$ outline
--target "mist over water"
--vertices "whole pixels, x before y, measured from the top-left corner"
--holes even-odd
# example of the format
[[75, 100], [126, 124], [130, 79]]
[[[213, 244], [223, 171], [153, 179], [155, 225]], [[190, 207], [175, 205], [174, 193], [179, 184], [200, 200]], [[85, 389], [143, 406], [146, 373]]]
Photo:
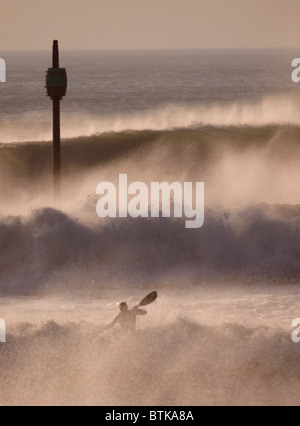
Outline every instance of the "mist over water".
[[[123, 337], [111, 332], [96, 334], [116, 310], [115, 301], [125, 299], [126, 290], [104, 292], [101, 298], [91, 297], [77, 298], [73, 296], [42, 299], [20, 299], [8, 300], [2, 305], [2, 311], [11, 322], [6, 345], [2, 345], [0, 355], [1, 362], [0, 385], [1, 404], [42, 405], [162, 405], [274, 405], [297, 404], [299, 375], [298, 348], [291, 340], [290, 317], [295, 315], [297, 310], [293, 303], [299, 295], [294, 287], [288, 287], [284, 294], [280, 289], [258, 288], [243, 292], [237, 288], [217, 291], [211, 287], [198, 291], [186, 287], [185, 291], [165, 289], [156, 304], [147, 308], [149, 316], [139, 322], [136, 334], [131, 337]], [[131, 289], [127, 294], [136, 294], [128, 300], [131, 306], [138, 301], [141, 290]], [[12, 314], [12, 303], [16, 312], [23, 315], [23, 321], [15, 323], [17, 313]]]
[[[0, 114], [0, 250], [0, 317], [6, 319], [8, 331], [7, 344], [0, 344], [0, 405], [7, 405], [117, 405], [298, 404], [298, 346], [291, 341], [291, 321], [299, 316], [300, 238], [300, 163], [299, 99], [297, 86], [290, 85], [291, 60], [298, 55], [288, 51], [244, 52], [173, 52], [87, 53], [84, 64], [79, 66], [80, 54], [67, 52], [65, 58], [71, 83], [68, 96], [63, 102], [63, 198], [60, 206], [52, 202], [51, 118], [49, 100], [40, 100], [37, 71], [46, 69], [49, 59], [44, 53], [35, 53], [26, 64], [28, 80], [21, 83], [23, 95], [15, 85], [22, 56], [10, 53], [8, 62], [11, 68], [10, 81], [4, 88], [7, 104]], [[186, 230], [183, 219], [149, 218], [99, 219], [96, 214], [96, 186], [103, 181], [118, 183], [119, 173], [127, 173], [129, 182], [205, 182], [205, 225], [199, 230]], [[146, 293], [158, 289], [159, 300], [148, 308], [148, 316], [139, 321], [136, 336], [125, 339], [113, 332], [97, 333], [118, 311], [117, 303], [126, 300], [133, 307]], [[80, 84], [83, 71], [91, 78]]]
[[[0, 287], [12, 291], [27, 291], [23, 276], [29, 274], [29, 290], [37, 284], [41, 289], [50, 277], [77, 271], [87, 270], [96, 277], [99, 287], [113, 285], [117, 277], [128, 283], [137, 276], [142, 283], [155, 282], [167, 274], [194, 275], [199, 282], [203, 276], [222, 278], [223, 274], [237, 273], [241, 279], [248, 281], [255, 275], [265, 275], [272, 281], [299, 280], [299, 205], [297, 199], [299, 160], [298, 127], [236, 128], [228, 129], [208, 128], [162, 132], [136, 132], [98, 136], [66, 142], [63, 148], [64, 164], [64, 198], [60, 209], [52, 205], [52, 194], [44, 188], [51, 188], [50, 145], [34, 144], [2, 147], [2, 192], [7, 212], [1, 219], [3, 252], [1, 272], [4, 278]], [[108, 180], [118, 185], [119, 173], [128, 173], [129, 182], [142, 181], [150, 185], [151, 181], [183, 182], [204, 181], [206, 186], [205, 205], [205, 226], [193, 232], [185, 228], [184, 219], [151, 218], [99, 219], [96, 213], [96, 188], [99, 182]], [[12, 283], [21, 276], [21, 288]], [[104, 281], [99, 280], [99, 274], [106, 277]], [[283, 138], [285, 145], [279, 143]]]
[[[298, 356], [285, 332], [261, 327], [252, 329], [235, 324], [215, 327], [202, 325], [181, 318], [172, 324], [149, 328], [141, 332], [137, 332], [134, 338], [114, 340], [105, 337], [99, 338], [96, 343], [91, 344], [91, 336], [84, 335], [77, 324], [61, 325], [51, 322], [37, 330], [24, 327], [17, 331], [20, 337], [11, 337], [0, 355], [2, 366], [0, 391], [2, 403], [29, 405], [33, 403], [43, 405], [106, 405], [110, 406], [127, 405], [180, 405], [235, 405], [254, 404], [258, 405], [296, 403], [299, 377]], [[7, 346], [10, 345], [10, 355], [8, 359]]]
[[[133, 111], [114, 114], [101, 115], [73, 112], [67, 113], [62, 120], [63, 136], [67, 139], [82, 137], [90, 137], [97, 134], [116, 133], [127, 131], [165, 131], [183, 128], [196, 128], [200, 126], [237, 127], [247, 126], [290, 125], [298, 126], [300, 122], [298, 111], [300, 106], [299, 93], [280, 95], [271, 95], [258, 99], [245, 102], [244, 100], [226, 102], [224, 104], [205, 102], [194, 105], [182, 103], [168, 104], [144, 111], [138, 112]], [[19, 116], [17, 124], [14, 119], [0, 120], [3, 133], [0, 137], [0, 142], [5, 143], [52, 141], [52, 133], [48, 110], [34, 113], [24, 113]]]

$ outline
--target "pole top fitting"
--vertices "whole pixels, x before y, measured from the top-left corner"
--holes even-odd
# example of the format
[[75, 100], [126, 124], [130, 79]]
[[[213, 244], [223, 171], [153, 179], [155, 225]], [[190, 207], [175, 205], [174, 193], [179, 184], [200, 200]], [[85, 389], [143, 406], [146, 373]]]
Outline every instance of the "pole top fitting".
[[58, 41], [54, 39], [53, 44], [52, 67], [48, 69], [46, 76], [46, 81], [47, 95], [52, 99], [62, 99], [66, 95], [67, 85], [67, 77], [66, 68], [59, 68], [59, 54]]

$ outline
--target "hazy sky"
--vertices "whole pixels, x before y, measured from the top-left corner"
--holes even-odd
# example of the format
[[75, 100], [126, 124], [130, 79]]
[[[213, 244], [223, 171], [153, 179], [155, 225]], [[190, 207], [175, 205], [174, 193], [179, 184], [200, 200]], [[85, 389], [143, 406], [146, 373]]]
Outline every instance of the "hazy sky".
[[300, 0], [0, 0], [0, 50], [15, 49], [48, 49], [53, 39], [59, 39], [62, 49], [106, 49], [143, 48], [211, 48], [246, 47], [300, 47]]

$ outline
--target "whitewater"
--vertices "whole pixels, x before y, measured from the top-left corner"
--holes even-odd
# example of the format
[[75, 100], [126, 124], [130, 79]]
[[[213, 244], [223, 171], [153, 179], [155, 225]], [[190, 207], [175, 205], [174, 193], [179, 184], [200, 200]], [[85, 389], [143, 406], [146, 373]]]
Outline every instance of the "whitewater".
[[[52, 201], [51, 107], [43, 91], [43, 74], [49, 60], [45, 52], [30, 53], [29, 58], [20, 53], [7, 52], [8, 82], [0, 87], [6, 106], [0, 110], [0, 315], [7, 323], [7, 342], [0, 345], [0, 405], [297, 405], [299, 398], [299, 345], [292, 342], [292, 321], [300, 316], [300, 216], [299, 189], [300, 145], [298, 85], [291, 85], [291, 63], [296, 51], [244, 51], [138, 52], [65, 52], [65, 65], [69, 71], [70, 87], [62, 106], [63, 199], [59, 206]], [[131, 182], [205, 182], [205, 224], [198, 230], [185, 229], [180, 218], [98, 218], [96, 186], [105, 180], [117, 184], [121, 173], [126, 173]], [[152, 290], [158, 290], [158, 300], [147, 308], [148, 316], [139, 319], [136, 335], [126, 339], [110, 331], [98, 333], [118, 312], [118, 303], [125, 301], [132, 307]], [[17, 84], [21, 63], [25, 66], [27, 78]], [[90, 77], [82, 83], [82, 70]]]

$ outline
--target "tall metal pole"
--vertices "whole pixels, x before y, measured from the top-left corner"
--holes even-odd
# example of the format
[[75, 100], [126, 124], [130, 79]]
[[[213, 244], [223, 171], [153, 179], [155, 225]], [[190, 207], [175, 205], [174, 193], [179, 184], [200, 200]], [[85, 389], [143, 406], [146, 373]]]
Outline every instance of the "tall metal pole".
[[[61, 151], [60, 128], [60, 97], [52, 97], [53, 105], [53, 174], [54, 196], [54, 200], [59, 202], [61, 197]], [[52, 69], [59, 69], [59, 56], [58, 41], [54, 40], [53, 44], [52, 65]]]
[[54, 187], [54, 201], [60, 201], [61, 195], [61, 150], [60, 127], [60, 98], [54, 98], [53, 101], [53, 175], [54, 183], [53, 181]]
[[60, 102], [66, 93], [67, 85], [67, 76], [65, 68], [59, 68], [59, 56], [58, 41], [54, 40], [53, 44], [52, 63], [52, 68], [48, 69], [46, 82], [47, 92], [48, 96], [52, 99], [53, 105], [53, 177], [54, 199], [55, 202], [59, 202], [61, 197], [61, 149], [60, 126]]

